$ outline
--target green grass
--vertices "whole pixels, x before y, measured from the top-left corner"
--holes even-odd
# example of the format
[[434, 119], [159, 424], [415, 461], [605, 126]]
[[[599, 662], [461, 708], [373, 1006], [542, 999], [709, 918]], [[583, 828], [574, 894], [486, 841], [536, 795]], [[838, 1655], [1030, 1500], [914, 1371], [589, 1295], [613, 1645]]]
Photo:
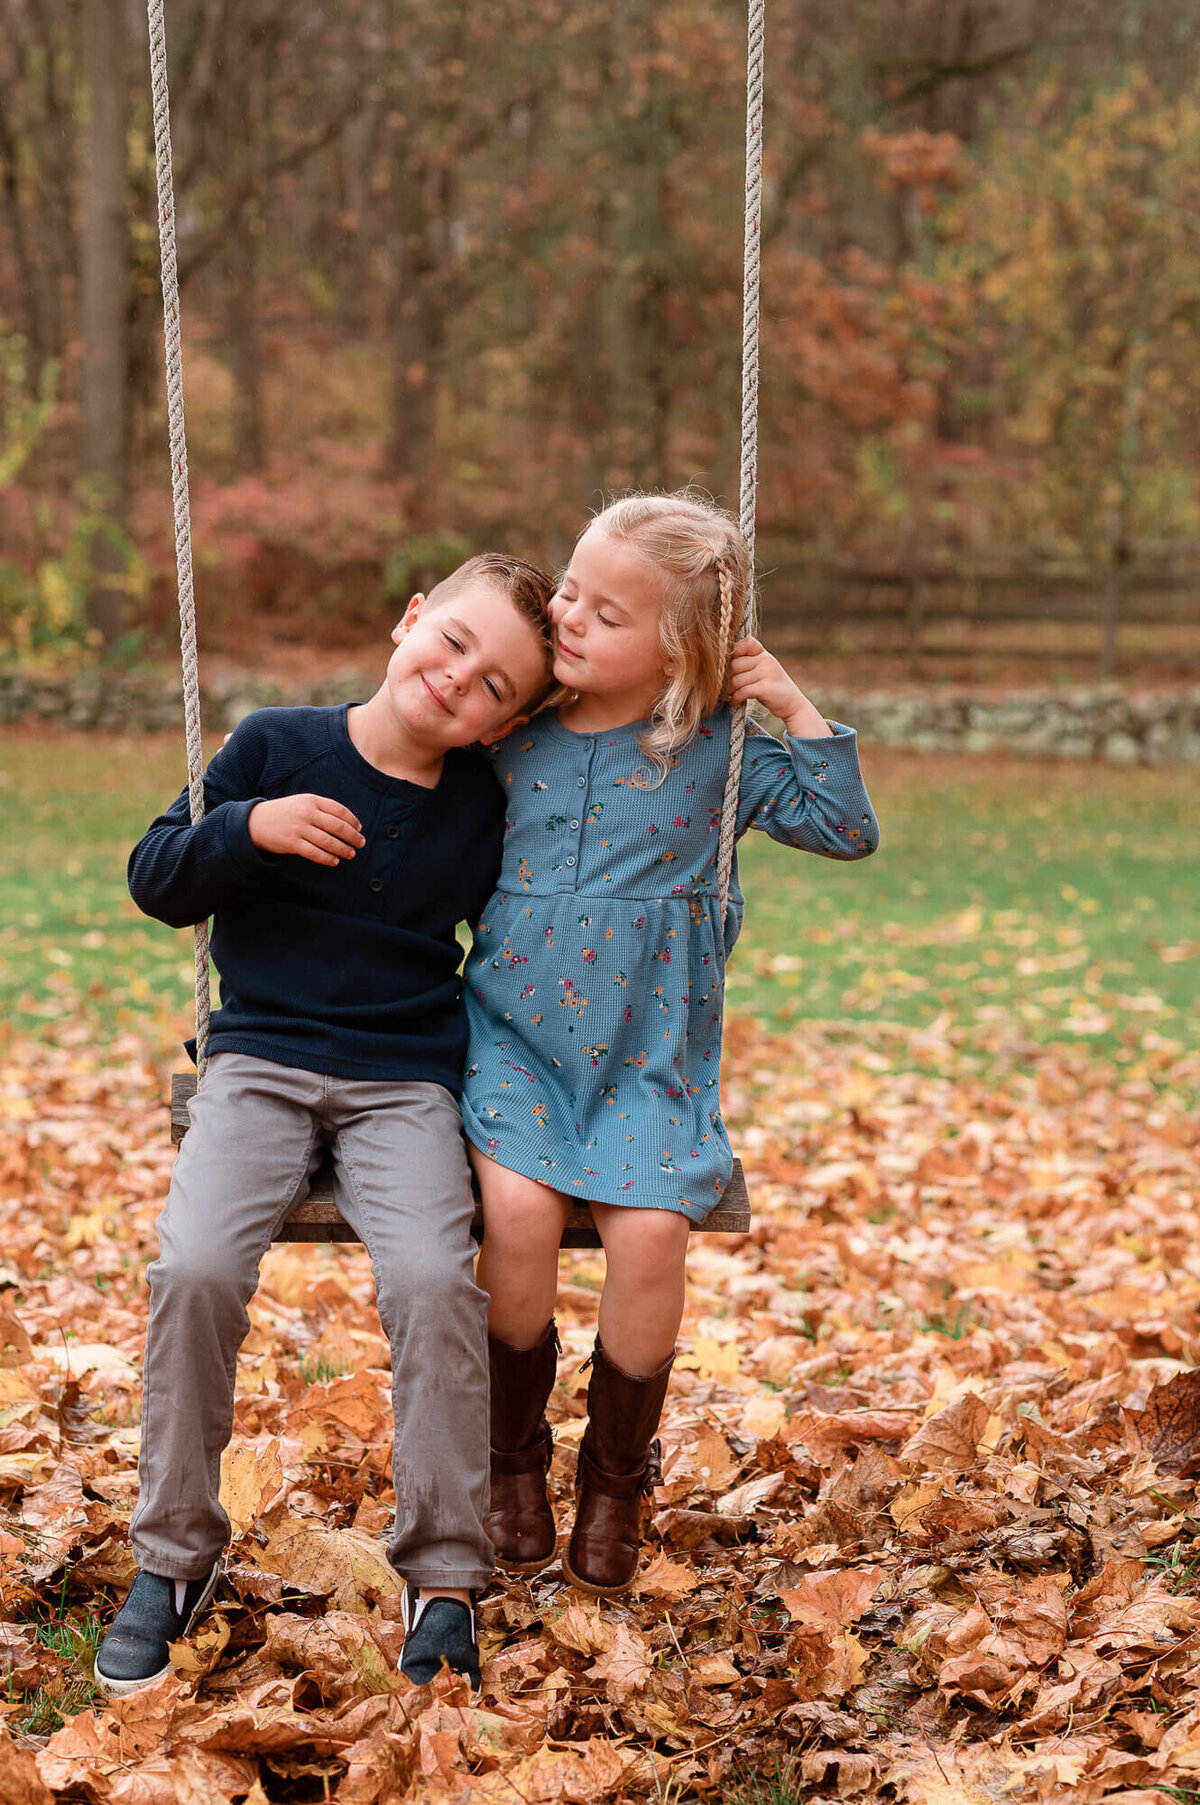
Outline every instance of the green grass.
[[61, 1619], [30, 1624], [34, 1640], [68, 1664], [32, 1691], [18, 1698], [9, 1680], [7, 1703], [14, 1708], [6, 1720], [14, 1735], [47, 1736], [60, 1729], [67, 1718], [87, 1709], [96, 1700], [97, 1692], [92, 1677], [92, 1667], [104, 1630], [97, 1617], [87, 1616], [69, 1621]]
[[754, 1772], [746, 1762], [737, 1770], [732, 1792], [728, 1795], [731, 1805], [800, 1805], [809, 1789], [802, 1782], [798, 1763], [794, 1757], [776, 1754], [764, 1772]]
[[[741, 865], [748, 922], [729, 974], [729, 1004], [779, 1031], [810, 1020], [947, 1028], [988, 1038], [1001, 1026], [1037, 1041], [1087, 1046], [1127, 1063], [1195, 1046], [1200, 1025], [1200, 786], [1191, 770], [1125, 770], [1085, 764], [936, 758], [867, 749], [868, 775], [884, 833], [881, 852], [858, 866], [794, 855], [756, 834], [743, 843]], [[190, 938], [141, 918], [126, 895], [123, 870], [128, 847], [183, 783], [181, 744], [174, 737], [119, 738], [8, 729], [0, 731], [0, 1011], [19, 1028], [61, 1033], [66, 1021], [97, 1037], [151, 1026], [167, 1038], [185, 1031], [192, 985]]]
[[882, 849], [859, 866], [793, 857], [754, 834], [741, 850], [742, 879], [748, 897], [747, 930], [729, 973], [730, 1002], [781, 1028], [805, 1019], [888, 1020], [914, 1027], [942, 1023], [987, 1032], [996, 1022], [1012, 1022], [1033, 1040], [1071, 1042], [1126, 1057], [1164, 1042], [1192, 1048], [1200, 1021], [1200, 787], [1192, 770], [1120, 770], [1093, 764], [922, 758], [897, 750], [870, 757], [867, 770], [882, 829]]
[[101, 1037], [184, 1014], [192, 985], [190, 935], [174, 933], [140, 916], [125, 890], [124, 867], [127, 852], [154, 814], [167, 805], [184, 781], [182, 749], [159, 737], [125, 738], [11, 730], [0, 731], [0, 1008], [6, 1021], [20, 1029], [61, 1028], [65, 1019], [77, 1019]]

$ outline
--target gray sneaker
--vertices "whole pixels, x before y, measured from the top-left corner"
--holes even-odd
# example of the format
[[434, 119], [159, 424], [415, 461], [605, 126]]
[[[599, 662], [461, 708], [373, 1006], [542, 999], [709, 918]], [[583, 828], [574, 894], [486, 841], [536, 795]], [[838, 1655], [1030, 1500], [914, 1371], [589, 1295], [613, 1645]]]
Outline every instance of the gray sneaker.
[[480, 1663], [474, 1607], [455, 1599], [437, 1598], [422, 1602], [417, 1587], [407, 1582], [402, 1599], [402, 1611], [405, 1633], [399, 1670], [419, 1685], [436, 1677], [444, 1666], [469, 1680], [472, 1691], [478, 1691], [481, 1683]]
[[184, 1582], [140, 1571], [96, 1655], [94, 1674], [96, 1687], [109, 1698], [123, 1697], [153, 1684], [170, 1670], [169, 1643], [187, 1635], [215, 1592], [220, 1566], [219, 1560], [206, 1577]]

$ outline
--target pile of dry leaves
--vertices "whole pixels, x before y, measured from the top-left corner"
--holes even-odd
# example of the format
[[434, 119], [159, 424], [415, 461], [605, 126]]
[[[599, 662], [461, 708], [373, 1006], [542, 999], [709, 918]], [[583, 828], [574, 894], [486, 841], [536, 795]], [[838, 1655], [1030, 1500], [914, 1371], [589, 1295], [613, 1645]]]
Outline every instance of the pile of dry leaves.
[[[600, 1606], [565, 1587], [558, 1572], [495, 1587], [482, 1609], [485, 1687], [478, 1703], [446, 1681], [416, 1690], [398, 1674], [398, 1588], [380, 1552], [391, 1497], [387, 1358], [360, 1249], [275, 1248], [267, 1258], [247, 1343], [223, 1492], [237, 1532], [216, 1612], [178, 1652], [178, 1678], [104, 1709], [79, 1673], [131, 1570], [125, 1535], [135, 1484], [144, 1269], [169, 1168], [159, 1073], [133, 1044], [109, 1052], [11, 1048], [0, 1092], [0, 1800], [13, 1805], [68, 1799], [143, 1805], [295, 1802], [676, 1800], [754, 1795], [753, 1775], [782, 1770], [805, 1798], [882, 1796], [905, 1801], [1200, 1798], [1200, 1528], [1191, 1473], [1200, 1465], [1200, 1132], [1179, 1100], [1195, 1069], [1156, 1089], [1146, 1077], [1107, 1081], [1064, 1054], [975, 1074], [931, 1034], [843, 1047], [834, 1036], [771, 1044], [733, 1032], [726, 1083], [756, 1212], [748, 1239], [695, 1238], [684, 1349], [664, 1420], [664, 1468], [637, 1593]], [[566, 1517], [601, 1267], [589, 1253], [565, 1257], [555, 1478]]]

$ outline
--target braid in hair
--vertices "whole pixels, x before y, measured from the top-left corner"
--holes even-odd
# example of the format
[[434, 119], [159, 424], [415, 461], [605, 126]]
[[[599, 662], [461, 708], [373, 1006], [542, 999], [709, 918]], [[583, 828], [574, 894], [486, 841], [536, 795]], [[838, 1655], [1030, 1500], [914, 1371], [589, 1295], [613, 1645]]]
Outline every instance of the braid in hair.
[[724, 681], [728, 680], [729, 663], [739, 624], [733, 618], [735, 592], [735, 576], [725, 556], [719, 553], [714, 560], [719, 584], [719, 641], [722, 651]]

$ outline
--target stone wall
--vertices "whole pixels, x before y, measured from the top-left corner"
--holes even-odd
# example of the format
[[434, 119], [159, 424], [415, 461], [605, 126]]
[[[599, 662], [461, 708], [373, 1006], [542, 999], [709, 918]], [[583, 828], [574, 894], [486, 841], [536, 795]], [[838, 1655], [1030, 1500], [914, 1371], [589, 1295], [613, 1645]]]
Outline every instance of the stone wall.
[[[968, 691], [919, 690], [848, 695], [815, 690], [814, 699], [830, 717], [853, 723], [864, 741], [942, 752], [991, 752], [1097, 760], [1120, 764], [1200, 763], [1200, 686], [1169, 694], [1132, 694], [1115, 687], [1090, 686], [984, 697]], [[179, 684], [158, 674], [85, 672], [69, 679], [34, 677], [0, 669], [0, 723], [37, 722], [68, 728], [126, 731], [183, 730]], [[227, 730], [254, 707], [303, 703], [330, 704], [365, 694], [361, 675], [335, 671], [324, 684], [299, 690], [261, 681], [250, 674], [212, 679], [204, 685], [202, 704], [205, 726], [212, 730]]]
[[1010, 693], [990, 698], [963, 691], [866, 692], [844, 697], [816, 691], [813, 698], [828, 716], [854, 724], [864, 741], [908, 746], [921, 751], [1005, 752], [1028, 756], [1051, 756], [1129, 764], [1200, 763], [1200, 687], [1168, 694], [1127, 693], [1116, 687], [1096, 686]]

